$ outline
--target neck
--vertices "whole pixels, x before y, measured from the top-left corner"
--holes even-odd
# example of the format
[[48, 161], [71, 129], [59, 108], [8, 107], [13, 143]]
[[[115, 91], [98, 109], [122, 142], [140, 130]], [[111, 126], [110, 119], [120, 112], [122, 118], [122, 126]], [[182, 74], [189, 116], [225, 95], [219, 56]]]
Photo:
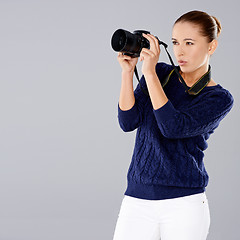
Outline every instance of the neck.
[[208, 70], [208, 64], [205, 64], [205, 65], [199, 68], [192, 72], [189, 72], [185, 73], [180, 70], [180, 73], [187, 85], [190, 87], [200, 79]]

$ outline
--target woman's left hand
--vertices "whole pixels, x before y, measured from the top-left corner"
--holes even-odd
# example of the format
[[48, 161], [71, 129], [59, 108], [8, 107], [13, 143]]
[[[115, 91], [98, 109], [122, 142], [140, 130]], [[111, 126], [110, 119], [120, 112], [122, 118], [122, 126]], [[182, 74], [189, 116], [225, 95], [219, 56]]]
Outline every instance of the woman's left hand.
[[155, 68], [157, 63], [159, 59], [160, 51], [161, 51], [160, 48], [158, 41], [153, 35], [149, 34], [147, 34], [147, 35], [143, 33], [143, 37], [144, 37], [149, 40], [150, 44], [150, 49], [144, 48], [142, 48], [142, 50], [140, 54], [140, 61], [143, 61], [142, 68], [142, 72], [144, 75], [153, 74], [155, 73]]

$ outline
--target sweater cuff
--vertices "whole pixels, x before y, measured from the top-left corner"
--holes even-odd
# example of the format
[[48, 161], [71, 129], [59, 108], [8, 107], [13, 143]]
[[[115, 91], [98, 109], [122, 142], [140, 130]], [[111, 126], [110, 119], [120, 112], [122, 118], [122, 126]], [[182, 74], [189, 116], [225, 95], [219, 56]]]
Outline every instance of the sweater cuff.
[[175, 115], [177, 110], [175, 109], [170, 100], [168, 100], [168, 102], [166, 104], [159, 108], [155, 110], [153, 108], [153, 111], [157, 121], [164, 122], [169, 120]]
[[119, 106], [119, 102], [118, 104], [118, 115], [122, 120], [126, 120], [126, 121], [134, 119], [137, 117], [139, 112], [138, 113], [138, 109], [136, 103], [134, 103], [133, 107], [131, 109], [127, 110], [121, 110]]

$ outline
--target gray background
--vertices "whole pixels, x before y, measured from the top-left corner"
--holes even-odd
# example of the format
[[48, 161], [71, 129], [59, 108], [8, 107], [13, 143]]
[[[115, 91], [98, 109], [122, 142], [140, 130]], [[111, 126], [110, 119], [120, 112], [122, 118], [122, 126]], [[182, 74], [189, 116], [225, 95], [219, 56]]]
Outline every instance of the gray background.
[[[172, 56], [171, 34], [174, 21], [185, 12], [196, 9], [205, 11], [219, 18], [224, 28], [219, 40], [219, 46], [211, 60], [213, 79], [231, 92], [235, 100], [235, 104], [232, 110], [222, 122], [208, 141], [209, 147], [205, 152], [205, 165], [210, 177], [207, 193], [210, 207], [211, 221], [209, 240], [222, 239], [237, 240], [239, 227], [239, 155], [237, 149], [239, 134], [239, 37], [239, 4], [237, 0], [224, 2], [214, 1], [142, 1], [73, 1], [69, 0], [27, 1], [0, 0], [0, 165], [0, 240], [47, 240], [112, 239], [117, 218], [126, 185], [126, 177], [132, 154], [136, 132], [124, 133], [119, 127], [117, 117], [117, 107], [121, 83], [121, 70], [117, 60], [117, 53], [111, 49], [110, 40], [114, 31], [120, 27], [132, 31], [136, 29], [147, 29], [169, 44], [169, 50]], [[166, 52], [162, 49], [159, 61], [169, 62]], [[142, 66], [138, 64], [139, 72]], [[135, 87], [138, 82], [134, 79]]]

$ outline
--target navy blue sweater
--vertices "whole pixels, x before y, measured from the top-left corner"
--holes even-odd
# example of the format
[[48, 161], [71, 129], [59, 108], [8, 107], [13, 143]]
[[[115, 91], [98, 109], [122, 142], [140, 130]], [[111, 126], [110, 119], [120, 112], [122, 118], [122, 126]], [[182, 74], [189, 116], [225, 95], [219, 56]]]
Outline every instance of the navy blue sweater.
[[[137, 129], [135, 143], [131, 163], [128, 170], [127, 177], [128, 183], [125, 195], [131, 196], [143, 199], [156, 200], [174, 198], [204, 192], [208, 183], [209, 177], [203, 162], [204, 152], [208, 147], [207, 140], [218, 126], [220, 122], [232, 108], [234, 100], [230, 92], [218, 84], [214, 86], [205, 87], [197, 96], [187, 94], [183, 85], [179, 80], [176, 74], [173, 74], [164, 89], [168, 102], [163, 106], [158, 109], [154, 110], [150, 98], [142, 92], [138, 83], [134, 93], [135, 99], [135, 103], [131, 109], [127, 110], [121, 110], [118, 102], [118, 119], [120, 126], [125, 133]], [[171, 72], [173, 66], [165, 63], [158, 63], [156, 66], [156, 72], [160, 81]], [[140, 81], [141, 85], [144, 89], [148, 89], [143, 75]]]

